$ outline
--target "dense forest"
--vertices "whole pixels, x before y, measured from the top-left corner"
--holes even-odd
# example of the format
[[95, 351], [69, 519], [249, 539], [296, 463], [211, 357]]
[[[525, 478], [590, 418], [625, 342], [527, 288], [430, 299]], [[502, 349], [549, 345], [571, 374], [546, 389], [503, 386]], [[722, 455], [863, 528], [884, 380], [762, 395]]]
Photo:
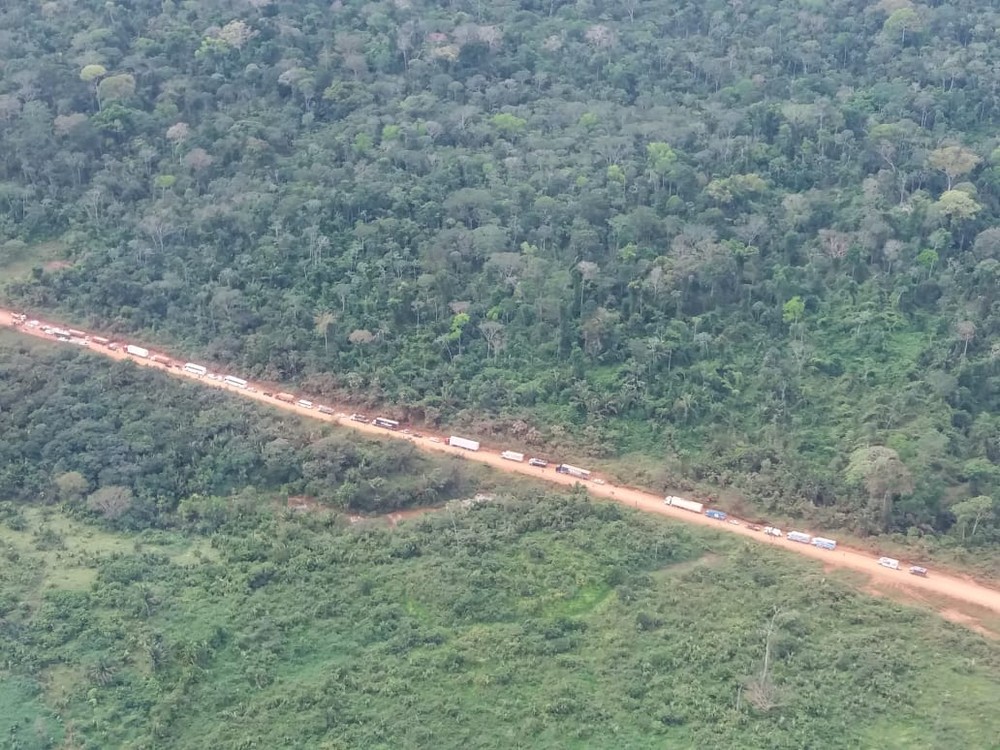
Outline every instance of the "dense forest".
[[1000, 492], [1000, 140], [1000, 10], [994, 2], [667, 0], [370, 1], [113, 2], [10, 2], [2, 16], [0, 94], [0, 263], [28, 263], [54, 248], [65, 262], [7, 285], [9, 299], [214, 358], [253, 375], [392, 404], [405, 416], [507, 434], [527, 445], [568, 446], [597, 458], [643, 453], [676, 477], [738, 487], [763, 508], [814, 516], [865, 533], [947, 534], [946, 542], [976, 549], [995, 543]]
[[432, 461], [408, 445], [388, 445], [314, 423], [300, 422], [217, 391], [165, 381], [165, 376], [123, 362], [109, 365], [103, 359], [84, 352], [59, 350], [0, 333], [0, 499], [35, 505], [62, 503], [80, 515], [100, 517], [123, 529], [171, 526], [175, 513], [199, 520], [202, 530], [210, 530], [229, 506], [244, 507], [268, 496], [285, 504], [290, 496], [307, 505], [315, 503], [352, 512], [388, 512], [411, 506], [429, 506], [474, 493], [478, 483], [474, 468], [454, 461]]

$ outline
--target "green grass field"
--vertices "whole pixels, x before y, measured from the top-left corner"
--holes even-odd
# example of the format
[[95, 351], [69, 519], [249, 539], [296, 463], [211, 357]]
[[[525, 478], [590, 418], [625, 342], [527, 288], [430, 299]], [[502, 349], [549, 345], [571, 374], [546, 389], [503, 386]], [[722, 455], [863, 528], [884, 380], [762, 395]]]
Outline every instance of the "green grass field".
[[[210, 539], [175, 531], [124, 535], [102, 531], [50, 509], [8, 510], [0, 537], [5, 561], [2, 578], [4, 668], [0, 696], [3, 736], [14, 748], [58, 747], [67, 736], [86, 748], [458, 748], [946, 748], [995, 749], [1000, 738], [1000, 719], [993, 710], [1000, 691], [1000, 651], [996, 644], [928, 613], [857, 593], [853, 582], [804, 563], [718, 535], [643, 517], [619, 507], [548, 497], [431, 514], [392, 528], [369, 524], [351, 528], [333, 515], [275, 516], [265, 503], [256, 517], [232, 520]], [[766, 701], [752, 681], [763, 673], [765, 648], [769, 653]]]
[[35, 267], [46, 268], [53, 268], [65, 263], [66, 248], [62, 243], [55, 241], [27, 244], [17, 241], [11, 241], [0, 247], [0, 276], [6, 281], [27, 277]]

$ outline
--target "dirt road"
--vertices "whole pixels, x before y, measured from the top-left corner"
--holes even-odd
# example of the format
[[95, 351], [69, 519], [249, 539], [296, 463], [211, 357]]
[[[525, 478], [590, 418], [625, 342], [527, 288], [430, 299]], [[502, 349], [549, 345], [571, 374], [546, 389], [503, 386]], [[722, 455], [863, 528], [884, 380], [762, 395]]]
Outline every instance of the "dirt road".
[[[896, 571], [881, 567], [870, 553], [838, 546], [833, 552], [752, 531], [743, 522], [739, 525], [718, 521], [699, 514], [664, 505], [661, 495], [626, 487], [586, 482], [584, 486], [591, 495], [621, 503], [646, 512], [739, 535], [755, 543], [786, 549], [791, 552], [813, 558], [828, 566], [855, 570], [869, 575], [875, 584], [882, 583], [903, 591], [910, 589], [913, 600], [920, 600], [922, 592], [956, 600], [1000, 614], [1000, 591], [980, 584], [968, 578], [932, 572], [926, 579], [905, 573], [906, 564], [901, 563], [901, 570]], [[552, 466], [542, 469], [503, 459], [498, 454], [483, 450], [472, 452], [446, 445], [442, 436], [414, 436], [375, 427], [369, 424], [351, 421], [347, 415], [351, 411], [349, 407], [332, 405], [337, 415], [325, 415], [315, 410], [279, 401], [262, 393], [270, 387], [252, 383], [253, 391], [189, 373], [182, 369], [127, 355], [122, 349], [112, 350], [91, 342], [86, 348], [114, 359], [129, 359], [139, 366], [159, 369], [171, 376], [198, 381], [201, 385], [225, 390], [302, 416], [333, 423], [377, 437], [407, 440], [426, 451], [453, 455], [492, 466], [500, 471], [519, 474], [569, 487], [579, 482], [572, 477], [556, 473]], [[16, 324], [12, 311], [0, 309], [0, 324], [26, 334], [54, 341], [53, 336], [43, 333], [41, 325], [33, 328]]]

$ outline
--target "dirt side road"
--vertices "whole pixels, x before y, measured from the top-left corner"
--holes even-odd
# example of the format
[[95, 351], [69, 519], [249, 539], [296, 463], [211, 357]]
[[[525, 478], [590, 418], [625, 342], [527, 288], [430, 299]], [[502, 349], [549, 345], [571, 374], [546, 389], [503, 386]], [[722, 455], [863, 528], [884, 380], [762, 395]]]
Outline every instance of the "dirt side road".
[[[702, 525], [742, 536], [756, 543], [777, 547], [818, 560], [828, 566], [854, 570], [869, 575], [875, 585], [884, 584], [904, 593], [908, 590], [910, 599], [922, 602], [924, 593], [961, 601], [1000, 614], [1000, 591], [980, 584], [970, 579], [931, 571], [928, 578], [914, 577], [903, 570], [895, 571], [879, 566], [872, 554], [838, 546], [833, 552], [779, 538], [769, 537], [748, 528], [714, 520], [703, 515], [664, 505], [662, 496], [632, 488], [587, 482], [583, 485], [591, 495], [625, 504], [646, 512], [667, 516], [686, 523]], [[491, 466], [501, 471], [521, 474], [556, 484], [572, 486], [579, 480], [555, 472], [552, 466], [542, 469], [503, 459], [497, 454], [483, 450], [472, 452], [446, 445], [440, 436], [417, 437], [378, 428], [366, 423], [352, 422], [345, 414], [351, 411], [350, 407], [330, 404], [339, 415], [324, 415], [315, 410], [279, 401], [262, 393], [268, 386], [252, 383], [258, 392], [237, 388], [218, 380], [198, 377], [180, 369], [127, 355], [122, 349], [114, 350], [91, 343], [88, 349], [114, 359], [129, 359], [137, 365], [159, 369], [171, 376], [198, 381], [203, 386], [221, 389], [303, 416], [329, 422], [377, 437], [407, 440], [423, 450], [454, 455]], [[42, 332], [41, 327], [31, 328], [16, 324], [12, 311], [0, 309], [0, 324], [22, 333], [53, 341], [53, 337]]]

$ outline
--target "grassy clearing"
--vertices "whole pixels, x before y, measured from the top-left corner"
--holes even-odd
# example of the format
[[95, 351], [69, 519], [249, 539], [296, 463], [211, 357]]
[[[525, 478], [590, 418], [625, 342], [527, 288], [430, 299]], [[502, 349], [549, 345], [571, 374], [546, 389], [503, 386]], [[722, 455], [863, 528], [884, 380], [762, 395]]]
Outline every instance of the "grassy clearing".
[[29, 276], [33, 268], [51, 266], [65, 263], [67, 249], [60, 241], [49, 241], [32, 244], [26, 244], [19, 241], [10, 241], [0, 247], [0, 279], [11, 281]]
[[[21, 567], [40, 573], [19, 578], [5, 567], [2, 592], [19, 639], [0, 644], [15, 656], [0, 699], [0, 715], [22, 717], [19, 731], [56, 711], [87, 747], [157, 747], [420, 748], [727, 748], [995, 747], [1000, 720], [990, 709], [1000, 688], [1000, 650], [997, 645], [923, 612], [855, 593], [851, 585], [811, 564], [609, 505], [552, 498], [499, 502], [469, 511], [426, 515], [394, 528], [332, 524], [321, 514], [281, 518], [262, 502], [260, 515], [223, 525], [207, 549], [203, 538], [173, 533], [136, 539], [96, 530], [50, 511], [24, 513], [19, 531], [3, 530], [4, 547], [21, 555]], [[767, 625], [772, 621], [773, 708], [754, 708], [746, 686], [761, 671]], [[38, 548], [45, 528], [58, 531], [65, 543], [61, 550]]]
[[54, 509], [24, 507], [18, 509], [17, 520], [0, 526], [0, 544], [10, 560], [12, 554], [25, 555], [31, 562], [31, 566], [22, 566], [40, 577], [38, 584], [42, 589], [85, 590], [96, 580], [95, 562], [109, 556], [145, 552], [162, 555], [178, 566], [194, 565], [218, 559], [207, 540], [152, 530], [129, 536], [109, 532], [73, 519]]
[[63, 730], [54, 714], [46, 705], [38, 685], [33, 681], [0, 672], [0, 739], [0, 747], [22, 750], [42, 750], [56, 746], [62, 740]]

